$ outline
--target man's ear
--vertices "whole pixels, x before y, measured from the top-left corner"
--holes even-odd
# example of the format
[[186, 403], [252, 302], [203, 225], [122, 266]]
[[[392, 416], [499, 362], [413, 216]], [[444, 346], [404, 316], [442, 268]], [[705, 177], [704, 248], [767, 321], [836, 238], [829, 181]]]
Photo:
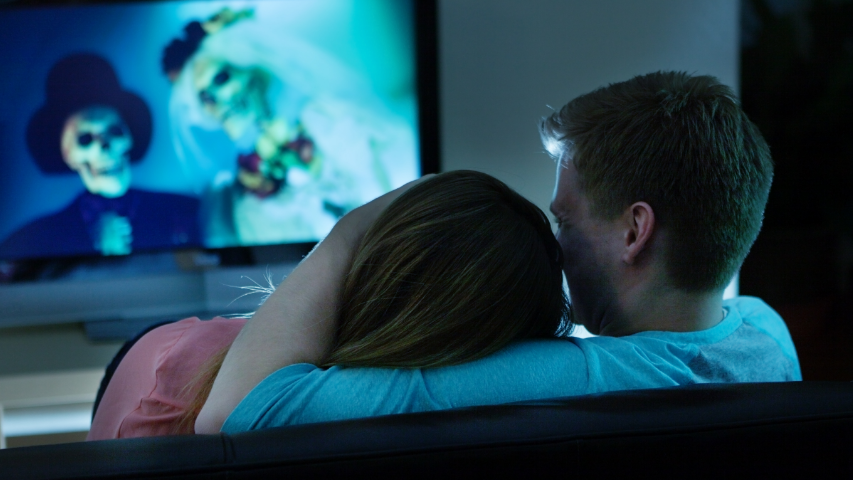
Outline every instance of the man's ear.
[[653, 210], [649, 204], [645, 202], [636, 202], [626, 209], [623, 217], [626, 222], [625, 238], [624, 249], [622, 259], [626, 264], [633, 265], [640, 253], [650, 245], [651, 238], [655, 228], [655, 218]]

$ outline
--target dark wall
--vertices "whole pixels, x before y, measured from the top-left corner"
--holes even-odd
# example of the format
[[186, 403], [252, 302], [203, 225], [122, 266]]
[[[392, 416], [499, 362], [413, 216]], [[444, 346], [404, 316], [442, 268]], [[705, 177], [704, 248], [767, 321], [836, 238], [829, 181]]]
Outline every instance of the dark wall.
[[853, 379], [853, 365], [851, 325], [853, 316], [853, 149], [853, 0], [744, 0], [742, 4], [741, 95], [744, 109], [761, 130], [770, 146], [775, 163], [775, 176], [765, 216], [764, 228], [741, 272], [741, 293], [760, 296], [782, 313], [790, 328], [800, 354], [805, 378]]

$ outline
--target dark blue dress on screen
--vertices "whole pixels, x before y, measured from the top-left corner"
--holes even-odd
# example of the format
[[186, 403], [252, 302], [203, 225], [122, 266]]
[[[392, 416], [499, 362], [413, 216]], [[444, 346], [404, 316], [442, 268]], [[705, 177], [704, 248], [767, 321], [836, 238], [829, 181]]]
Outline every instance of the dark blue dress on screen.
[[175, 194], [129, 189], [124, 196], [110, 199], [84, 191], [62, 210], [32, 221], [9, 236], [0, 246], [0, 259], [14, 259], [102, 254], [95, 247], [97, 225], [103, 213], [111, 213], [128, 218], [132, 231], [132, 251], [201, 246], [201, 237], [198, 224], [199, 201], [191, 197]]

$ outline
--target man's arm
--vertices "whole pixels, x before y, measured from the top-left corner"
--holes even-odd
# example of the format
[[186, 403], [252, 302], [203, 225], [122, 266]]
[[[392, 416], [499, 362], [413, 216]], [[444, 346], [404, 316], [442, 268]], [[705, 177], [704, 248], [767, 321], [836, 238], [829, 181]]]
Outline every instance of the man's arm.
[[270, 374], [286, 366], [298, 363], [318, 363], [323, 359], [332, 341], [344, 278], [351, 265], [353, 254], [362, 236], [387, 205], [421, 179], [406, 185], [354, 210], [341, 219], [329, 234], [276, 289], [245, 326], [233, 343], [215, 380], [210, 394], [196, 421], [195, 433], [218, 433], [225, 420], [244, 397], [259, 383]]

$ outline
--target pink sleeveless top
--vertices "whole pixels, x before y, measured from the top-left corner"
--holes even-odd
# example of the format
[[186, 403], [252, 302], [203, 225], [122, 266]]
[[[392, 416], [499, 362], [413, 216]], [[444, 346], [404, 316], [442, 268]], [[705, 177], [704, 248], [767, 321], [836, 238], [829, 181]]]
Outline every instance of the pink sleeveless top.
[[210, 357], [231, 344], [245, 323], [247, 319], [229, 319], [218, 317], [205, 322], [193, 317], [159, 327], [146, 334], [136, 342], [121, 361], [106, 389], [96, 412], [87, 440], [96, 440], [194, 433], [191, 425], [183, 431], [174, 432], [174, 425], [186, 410], [194, 392], [183, 390]]

